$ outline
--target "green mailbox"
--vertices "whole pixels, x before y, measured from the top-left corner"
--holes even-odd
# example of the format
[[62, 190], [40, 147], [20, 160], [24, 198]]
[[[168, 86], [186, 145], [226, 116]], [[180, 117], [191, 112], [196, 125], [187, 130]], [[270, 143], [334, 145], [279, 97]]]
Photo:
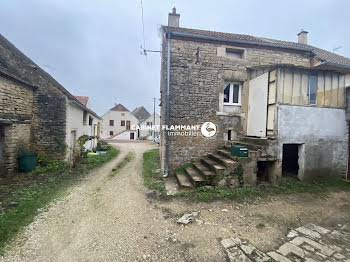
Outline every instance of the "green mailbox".
[[248, 157], [248, 148], [246, 146], [236, 145], [231, 145], [231, 155], [239, 157]]

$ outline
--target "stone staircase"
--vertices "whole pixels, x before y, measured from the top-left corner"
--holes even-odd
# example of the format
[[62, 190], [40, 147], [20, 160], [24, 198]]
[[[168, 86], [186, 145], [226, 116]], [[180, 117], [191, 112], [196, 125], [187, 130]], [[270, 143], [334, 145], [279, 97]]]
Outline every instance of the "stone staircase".
[[[237, 165], [240, 158], [231, 155], [230, 148], [229, 146], [225, 146], [219, 149], [212, 153], [210, 153], [198, 160], [200, 161], [193, 162], [190, 166], [186, 165], [183, 169], [183, 172], [177, 172], [175, 175], [177, 182], [181, 189], [190, 189], [196, 187], [207, 186], [205, 185], [213, 186], [217, 186], [222, 178], [229, 175], [234, 169]], [[256, 151], [252, 150], [249, 153], [250, 157], [244, 159], [250, 159], [251, 155], [256, 153]]]

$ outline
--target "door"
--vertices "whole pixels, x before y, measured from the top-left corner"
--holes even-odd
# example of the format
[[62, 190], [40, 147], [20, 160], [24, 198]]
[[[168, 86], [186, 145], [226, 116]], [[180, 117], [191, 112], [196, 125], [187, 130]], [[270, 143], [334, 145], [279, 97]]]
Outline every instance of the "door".
[[77, 133], [76, 130], [71, 130], [71, 137], [70, 146], [71, 150], [69, 156], [69, 162], [73, 161], [74, 156], [76, 148]]
[[130, 121], [126, 121], [126, 130], [130, 130]]
[[130, 140], [134, 140], [134, 133], [130, 133]]
[[268, 84], [268, 72], [264, 74], [249, 81], [249, 88], [248, 111], [247, 135], [250, 136], [262, 137], [266, 137], [267, 104]]

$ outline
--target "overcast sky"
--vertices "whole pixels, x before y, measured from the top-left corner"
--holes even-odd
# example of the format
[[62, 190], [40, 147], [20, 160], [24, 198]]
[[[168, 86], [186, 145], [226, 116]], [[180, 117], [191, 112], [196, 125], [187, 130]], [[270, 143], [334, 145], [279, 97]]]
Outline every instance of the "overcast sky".
[[[153, 111], [153, 97], [159, 98], [160, 58], [159, 53], [151, 53], [146, 57], [140, 54], [143, 41], [141, 10], [141, 0], [80, 0], [0, 0], [0, 32], [10, 41], [51, 75], [73, 94], [89, 96], [92, 109], [101, 115], [116, 103], [122, 103], [130, 110], [137, 106], [144, 105], [149, 111]], [[297, 41], [297, 34], [302, 29], [309, 31], [309, 44], [331, 51], [340, 46], [336, 53], [350, 57], [350, 21], [348, 17], [350, 8], [350, 0], [296, 0], [292, 1], [272, 0], [229, 0], [225, 1], [163, 0], [143, 0], [145, 41], [147, 49], [160, 50], [159, 26], [167, 23], [168, 12], [175, 5], [180, 16], [180, 26], [185, 27], [246, 34], [290, 41]]]

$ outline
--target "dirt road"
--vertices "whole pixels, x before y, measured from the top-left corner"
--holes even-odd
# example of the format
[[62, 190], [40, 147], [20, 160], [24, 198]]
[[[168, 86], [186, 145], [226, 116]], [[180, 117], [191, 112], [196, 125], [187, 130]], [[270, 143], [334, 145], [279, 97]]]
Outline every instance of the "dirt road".
[[[241, 203], [222, 201], [211, 203], [190, 203], [176, 199], [164, 201], [148, 195], [147, 189], [143, 187], [141, 175], [142, 169], [142, 152], [156, 147], [148, 142], [117, 143], [116, 145], [122, 150], [118, 158], [88, 175], [84, 181], [69, 190], [68, 194], [50, 205], [8, 248], [7, 252], [0, 261], [142, 261], [225, 261], [227, 257], [220, 243], [221, 238], [235, 236], [248, 239], [253, 244], [263, 250], [273, 249], [282, 241], [288, 229], [307, 223], [315, 223], [332, 227], [350, 220], [350, 193], [335, 193], [327, 198], [320, 198], [305, 194], [259, 199], [252, 203]], [[135, 153], [135, 158], [113, 178], [107, 177], [110, 171], [130, 150]], [[186, 211], [200, 211], [199, 221], [187, 226], [180, 226], [175, 222]]]

